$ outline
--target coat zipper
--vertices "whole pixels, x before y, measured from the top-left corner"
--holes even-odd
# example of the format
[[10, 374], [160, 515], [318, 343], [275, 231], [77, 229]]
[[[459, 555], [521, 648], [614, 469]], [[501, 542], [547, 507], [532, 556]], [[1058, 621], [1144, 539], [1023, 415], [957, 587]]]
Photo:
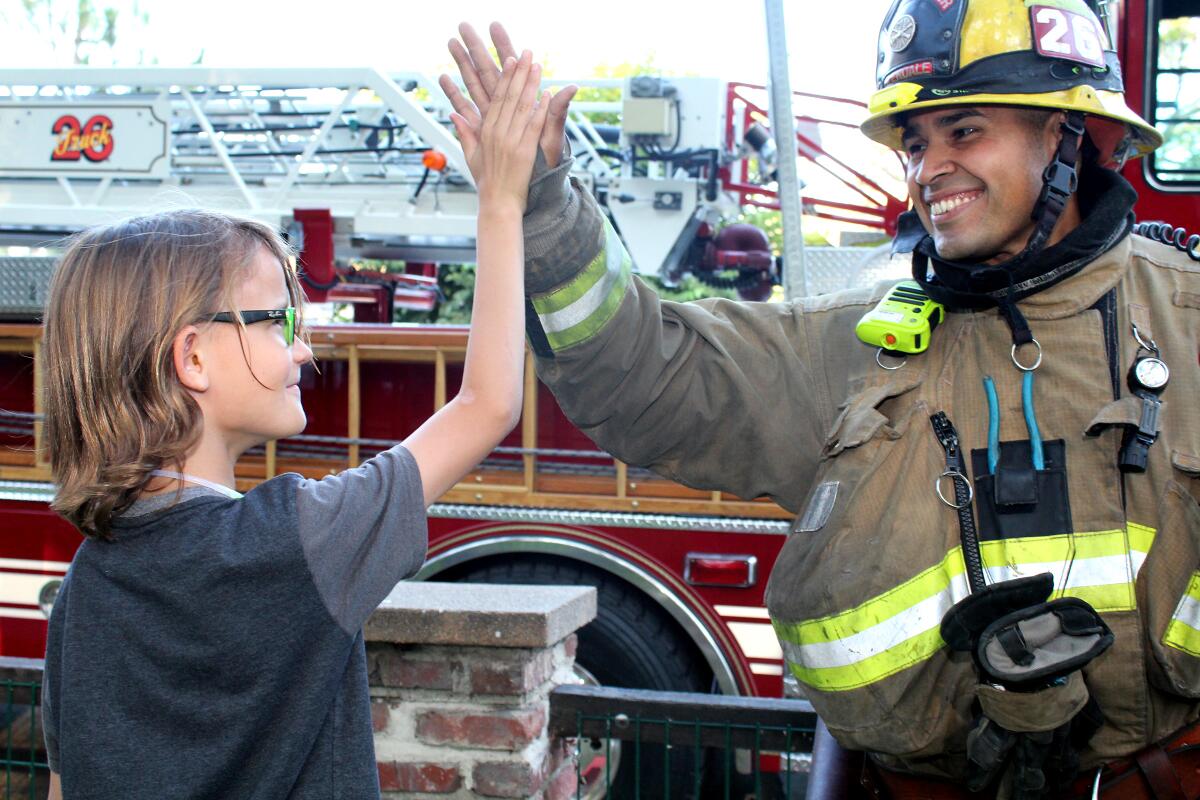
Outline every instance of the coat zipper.
[[983, 564], [972, 506], [973, 493], [966, 474], [966, 467], [957, 431], [945, 412], [939, 411], [930, 417], [937, 438], [945, 453], [945, 470], [939, 478], [950, 477], [954, 484], [955, 506], [958, 513], [962, 551], [971, 593], [978, 592], [986, 587]]

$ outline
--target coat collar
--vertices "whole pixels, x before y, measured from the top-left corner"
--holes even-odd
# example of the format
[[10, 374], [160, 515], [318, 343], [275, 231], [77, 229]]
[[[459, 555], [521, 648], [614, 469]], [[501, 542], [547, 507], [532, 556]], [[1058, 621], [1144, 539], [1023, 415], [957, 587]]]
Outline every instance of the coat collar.
[[1128, 271], [1132, 248], [1131, 237], [1126, 235], [1114, 246], [1095, 259], [1076, 274], [1044, 290], [1031, 295], [1020, 301], [1019, 306], [1028, 319], [1056, 319], [1071, 316], [1092, 307], [1110, 290], [1118, 284]]

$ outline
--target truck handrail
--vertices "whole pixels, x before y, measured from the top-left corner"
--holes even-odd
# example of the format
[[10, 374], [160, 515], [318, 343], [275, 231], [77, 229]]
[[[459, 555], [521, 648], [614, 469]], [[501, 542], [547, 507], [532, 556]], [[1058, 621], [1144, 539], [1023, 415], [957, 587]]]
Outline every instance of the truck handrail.
[[[594, 511], [785, 519], [791, 515], [769, 500], [744, 500], [721, 492], [695, 490], [629, 466], [601, 450], [538, 447], [539, 387], [531, 353], [526, 354], [523, 413], [519, 425], [520, 446], [504, 446], [438, 500], [443, 503], [551, 508], [582, 508]], [[347, 368], [346, 436], [301, 435], [251, 451], [238, 462], [236, 473], [239, 488], [244, 490], [283, 472], [296, 472], [315, 478], [358, 465], [371, 454], [395, 442], [363, 436], [362, 365], [373, 361], [433, 365], [433, 402], [429, 414], [444, 406], [454, 391], [448, 367], [464, 362], [468, 329], [463, 326], [371, 325], [314, 325], [308, 332], [318, 365], [345, 361]], [[30, 429], [26, 446], [0, 448], [0, 480], [52, 482], [43, 446], [41, 394], [35, 391], [29, 409], [11, 409], [2, 426]], [[41, 325], [30, 323], [0, 323], [0, 354], [32, 355], [34, 387], [42, 384]]]

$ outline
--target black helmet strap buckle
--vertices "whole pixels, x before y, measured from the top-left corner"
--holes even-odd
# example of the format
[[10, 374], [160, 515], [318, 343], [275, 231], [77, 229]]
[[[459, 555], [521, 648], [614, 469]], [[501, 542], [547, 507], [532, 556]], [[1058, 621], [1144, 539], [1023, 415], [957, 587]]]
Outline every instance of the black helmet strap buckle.
[[1067, 112], [1060, 129], [1062, 136], [1054, 157], [1043, 172], [1043, 186], [1032, 213], [1032, 219], [1038, 223], [1026, 249], [1027, 253], [1036, 253], [1043, 247], [1072, 194], [1076, 191], [1078, 183], [1076, 164], [1079, 153], [1080, 138], [1085, 132], [1083, 112], [1072, 110]]

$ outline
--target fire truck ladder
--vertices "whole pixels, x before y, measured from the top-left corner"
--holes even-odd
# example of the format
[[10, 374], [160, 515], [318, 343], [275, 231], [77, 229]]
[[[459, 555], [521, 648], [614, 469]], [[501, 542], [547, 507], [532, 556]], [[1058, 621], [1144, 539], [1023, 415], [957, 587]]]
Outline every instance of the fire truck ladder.
[[[54, 235], [151, 209], [197, 205], [240, 213], [285, 228], [297, 208], [328, 208], [337, 223], [339, 246], [354, 245], [359, 233], [419, 248], [468, 250], [473, 239], [477, 204], [473, 183], [448, 121], [449, 105], [437, 85], [416, 73], [385, 74], [373, 69], [334, 69], [82, 68], [0, 70], [0, 194], [0, 244], [42, 243]], [[431, 150], [443, 156], [425, 160]]]

